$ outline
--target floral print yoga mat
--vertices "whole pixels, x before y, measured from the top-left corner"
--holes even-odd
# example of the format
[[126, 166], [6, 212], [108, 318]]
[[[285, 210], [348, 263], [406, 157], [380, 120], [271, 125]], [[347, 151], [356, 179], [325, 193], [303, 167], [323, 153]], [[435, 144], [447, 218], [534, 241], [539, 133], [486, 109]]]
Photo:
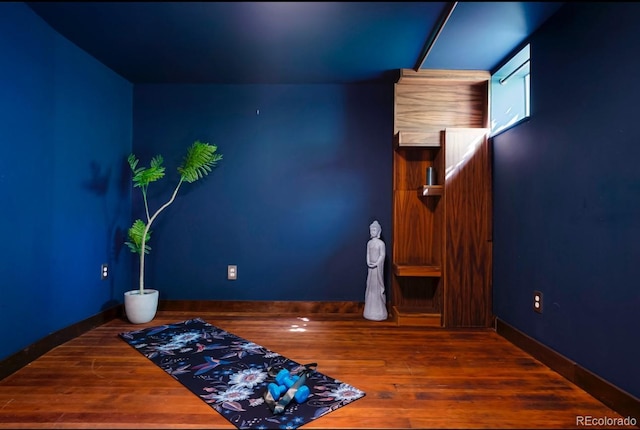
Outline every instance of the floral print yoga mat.
[[303, 403], [291, 401], [282, 414], [274, 414], [262, 397], [269, 383], [276, 381], [269, 369], [283, 368], [293, 372], [303, 369], [303, 365], [265, 348], [210, 324], [197, 318], [171, 324], [120, 333], [122, 339], [185, 386], [239, 429], [295, 429], [365, 396], [364, 392], [344, 382], [332, 378], [317, 371], [313, 372], [305, 382], [311, 393]]

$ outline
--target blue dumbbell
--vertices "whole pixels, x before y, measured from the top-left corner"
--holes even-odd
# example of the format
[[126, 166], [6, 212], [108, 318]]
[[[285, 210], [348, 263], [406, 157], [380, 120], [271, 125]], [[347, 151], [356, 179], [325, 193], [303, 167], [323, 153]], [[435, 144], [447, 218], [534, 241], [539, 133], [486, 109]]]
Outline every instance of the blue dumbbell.
[[287, 387], [283, 385], [278, 385], [274, 383], [270, 383], [268, 386], [268, 390], [274, 400], [278, 400], [282, 394], [283, 395], [287, 390]]
[[294, 397], [295, 401], [300, 404], [305, 402], [309, 396], [310, 392], [309, 388], [305, 385], [303, 385], [298, 388], [296, 393]]
[[291, 388], [299, 378], [299, 376], [298, 375], [294, 375], [292, 376], [288, 376], [284, 378], [282, 382], [287, 388]]
[[276, 376], [276, 383], [279, 385], [284, 385], [284, 382], [285, 378], [289, 377], [289, 371], [285, 369], [281, 369]]
[[[291, 376], [289, 372], [285, 369], [281, 369], [276, 376], [276, 383], [271, 383], [267, 386], [271, 395], [276, 401], [290, 388], [291, 388], [300, 377], [299, 375], [295, 375]], [[309, 396], [310, 392], [309, 388], [305, 385], [301, 385], [297, 390], [294, 399], [297, 403], [304, 403]]]

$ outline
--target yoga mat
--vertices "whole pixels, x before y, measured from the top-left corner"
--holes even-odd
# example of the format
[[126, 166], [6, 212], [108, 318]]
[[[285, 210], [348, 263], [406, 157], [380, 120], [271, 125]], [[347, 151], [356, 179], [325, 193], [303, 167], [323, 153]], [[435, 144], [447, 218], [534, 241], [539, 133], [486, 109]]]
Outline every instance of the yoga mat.
[[[269, 374], [269, 369], [286, 369], [293, 373], [303, 369], [304, 365], [213, 325], [200, 318], [196, 318], [170, 324], [121, 333], [119, 337], [181, 383], [239, 429], [294, 429], [328, 414], [365, 396], [364, 392], [347, 383], [330, 377], [317, 370], [308, 377], [305, 384], [310, 390], [309, 397], [302, 404], [292, 400], [282, 414], [274, 414], [262, 397], [269, 383], [275, 382], [275, 377]], [[323, 363], [317, 363], [320, 369]]]

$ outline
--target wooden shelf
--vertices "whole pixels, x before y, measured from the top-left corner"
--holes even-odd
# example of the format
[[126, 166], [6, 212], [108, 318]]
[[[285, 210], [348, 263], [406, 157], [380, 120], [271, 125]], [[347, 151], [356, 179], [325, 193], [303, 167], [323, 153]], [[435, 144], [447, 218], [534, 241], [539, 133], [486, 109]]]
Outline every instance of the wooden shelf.
[[444, 193], [444, 186], [442, 185], [425, 185], [418, 189], [419, 195], [424, 196], [442, 196]]
[[441, 314], [434, 310], [427, 310], [422, 308], [401, 306], [393, 306], [393, 309], [397, 325], [402, 326], [412, 326], [435, 327], [442, 327]]
[[394, 136], [394, 143], [396, 147], [430, 147], [437, 148], [441, 147], [441, 138], [442, 130], [436, 129], [423, 131], [398, 131]]
[[425, 265], [408, 265], [393, 263], [393, 271], [394, 275], [399, 276], [410, 277], [441, 277], [441, 266]]

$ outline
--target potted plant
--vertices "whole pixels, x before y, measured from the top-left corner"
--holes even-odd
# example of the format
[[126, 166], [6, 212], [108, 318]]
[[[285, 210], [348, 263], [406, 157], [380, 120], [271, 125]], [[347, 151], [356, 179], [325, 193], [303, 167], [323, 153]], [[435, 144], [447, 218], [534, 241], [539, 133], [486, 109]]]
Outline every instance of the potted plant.
[[141, 190], [146, 217], [146, 222], [141, 219], [135, 220], [128, 231], [128, 239], [126, 243], [132, 252], [139, 254], [139, 288], [125, 292], [124, 298], [125, 312], [129, 321], [136, 324], [150, 322], [155, 316], [158, 303], [158, 290], [145, 288], [144, 280], [145, 256], [151, 249], [148, 243], [151, 236], [151, 226], [161, 212], [173, 203], [181, 186], [185, 182], [192, 183], [208, 175], [223, 155], [217, 153], [217, 146], [196, 140], [188, 149], [182, 163], [177, 169], [180, 176], [176, 186], [169, 200], [152, 213], [149, 209], [147, 195], [148, 185], [165, 177], [165, 169], [162, 156], [158, 155], [152, 158], [149, 167], [138, 167], [139, 160], [134, 154], [130, 154], [127, 160], [133, 174], [133, 185]]

